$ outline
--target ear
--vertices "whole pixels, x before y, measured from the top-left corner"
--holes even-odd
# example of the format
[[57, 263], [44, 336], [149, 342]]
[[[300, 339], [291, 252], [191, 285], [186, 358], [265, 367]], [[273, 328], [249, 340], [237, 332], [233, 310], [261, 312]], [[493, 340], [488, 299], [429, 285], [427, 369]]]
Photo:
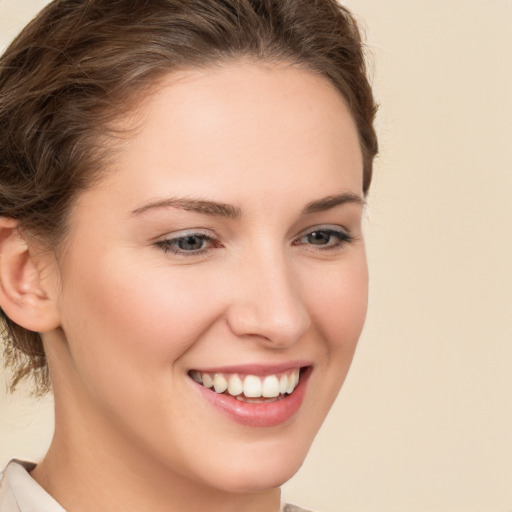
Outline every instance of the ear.
[[[8, 317], [17, 324], [29, 330], [37, 332], [46, 332], [54, 329], [59, 326], [60, 322], [55, 293], [51, 289], [52, 280], [51, 273], [55, 271], [55, 266], [44, 261], [43, 253], [39, 251], [32, 251], [23, 236], [17, 221], [0, 216], [0, 306]], [[47, 254], [45, 259], [50, 260]]]

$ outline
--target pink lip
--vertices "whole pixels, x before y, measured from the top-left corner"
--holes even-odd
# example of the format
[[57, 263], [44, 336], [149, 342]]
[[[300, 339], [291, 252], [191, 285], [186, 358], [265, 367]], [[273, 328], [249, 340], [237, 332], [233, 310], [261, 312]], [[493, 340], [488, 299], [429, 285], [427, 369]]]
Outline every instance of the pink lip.
[[[277, 401], [265, 403], [248, 403], [240, 401], [227, 394], [219, 394], [212, 390], [192, 381], [196, 388], [208, 402], [230, 418], [240, 424], [253, 427], [270, 427], [280, 425], [294, 416], [303, 404], [307, 383], [313, 368], [309, 367], [302, 371], [298, 385], [292, 393]], [[253, 374], [255, 367], [242, 367], [238, 366], [234, 372], [226, 367], [222, 369], [217, 368], [216, 373], [248, 373]], [[269, 367], [265, 367], [265, 372], [258, 373], [263, 375], [275, 372], [284, 371], [291, 367], [286, 365], [283, 369], [273, 369], [269, 372]]]

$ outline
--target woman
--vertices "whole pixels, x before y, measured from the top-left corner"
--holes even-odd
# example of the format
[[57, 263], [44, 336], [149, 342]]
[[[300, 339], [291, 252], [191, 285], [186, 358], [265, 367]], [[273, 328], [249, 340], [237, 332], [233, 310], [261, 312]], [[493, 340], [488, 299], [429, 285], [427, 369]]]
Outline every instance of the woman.
[[3, 473], [0, 510], [125, 510], [291, 511], [299, 509], [280, 503], [279, 486], [298, 470], [347, 373], [366, 314], [367, 270], [360, 220], [377, 145], [372, 124], [376, 108], [366, 76], [360, 36], [350, 13], [333, 1], [179, 0], [65, 0], [53, 2], [28, 26], [3, 55], [0, 70], [0, 304], [5, 319], [8, 364], [16, 370], [14, 381], [33, 375], [41, 393], [52, 387], [55, 399], [55, 435], [46, 457], [37, 465], [12, 461]]

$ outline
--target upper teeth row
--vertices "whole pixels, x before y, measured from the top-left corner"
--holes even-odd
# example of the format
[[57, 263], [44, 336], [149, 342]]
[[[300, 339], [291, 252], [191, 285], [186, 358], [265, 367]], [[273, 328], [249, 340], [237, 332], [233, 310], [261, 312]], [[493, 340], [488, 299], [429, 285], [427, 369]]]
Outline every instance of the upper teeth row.
[[263, 397], [268, 398], [277, 397], [281, 394], [291, 394], [299, 382], [299, 377], [300, 369], [296, 369], [290, 372], [277, 375], [270, 375], [263, 377], [252, 375], [247, 375], [243, 378], [236, 374], [227, 375], [220, 373], [211, 374], [194, 371], [190, 373], [194, 380], [208, 388], [213, 388], [215, 392], [220, 393], [228, 392], [231, 396], [237, 396], [243, 394], [248, 398], [254, 398]]

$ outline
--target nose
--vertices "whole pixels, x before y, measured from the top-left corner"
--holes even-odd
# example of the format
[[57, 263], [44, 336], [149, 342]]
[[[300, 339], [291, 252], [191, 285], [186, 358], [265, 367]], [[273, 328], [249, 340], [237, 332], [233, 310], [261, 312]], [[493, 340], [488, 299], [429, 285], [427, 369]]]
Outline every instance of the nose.
[[242, 268], [233, 274], [231, 302], [227, 312], [227, 322], [232, 332], [239, 337], [249, 336], [275, 348], [286, 348], [296, 343], [310, 327], [311, 321], [307, 308], [301, 297], [299, 286], [284, 257], [271, 259], [260, 257], [245, 261]]

